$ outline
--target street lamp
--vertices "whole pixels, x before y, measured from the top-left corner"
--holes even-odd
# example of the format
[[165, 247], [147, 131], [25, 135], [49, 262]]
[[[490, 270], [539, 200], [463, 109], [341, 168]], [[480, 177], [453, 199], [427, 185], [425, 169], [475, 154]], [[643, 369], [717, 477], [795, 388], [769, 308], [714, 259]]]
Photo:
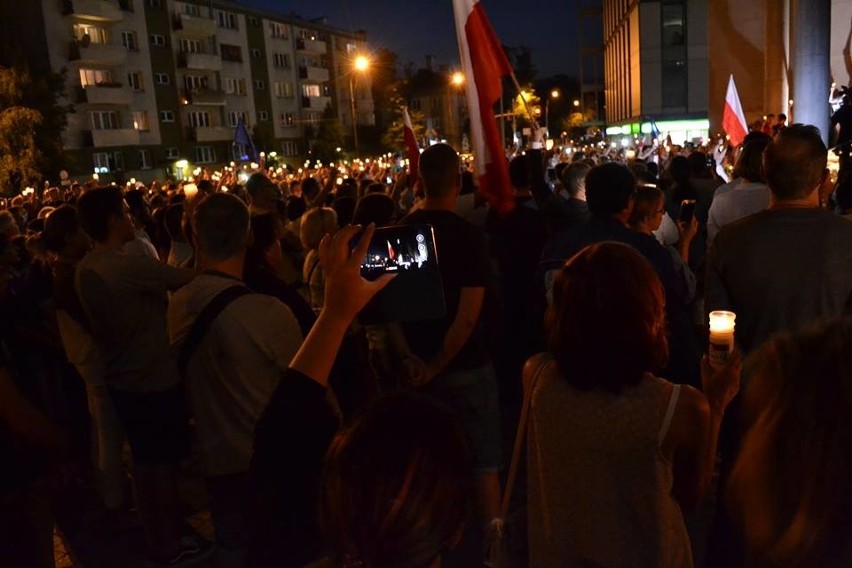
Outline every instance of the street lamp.
[[460, 87], [465, 83], [465, 78], [463, 73], [456, 71], [451, 76], [451, 82], [455, 87]]
[[545, 105], [545, 128], [549, 138], [549, 108], [551, 100], [559, 98], [561, 94], [559, 90], [553, 89], [550, 93]]
[[[356, 105], [354, 92], [354, 73], [350, 73], [349, 84], [351, 107], [351, 115], [353, 127], [353, 134], [356, 157], [359, 153], [359, 145], [357, 128], [356, 109]], [[370, 61], [365, 55], [357, 55], [352, 64], [353, 70], [363, 74], [369, 69]]]
[[573, 106], [575, 107], [579, 107], [580, 105], [580, 101], [575, 99], [573, 102]]

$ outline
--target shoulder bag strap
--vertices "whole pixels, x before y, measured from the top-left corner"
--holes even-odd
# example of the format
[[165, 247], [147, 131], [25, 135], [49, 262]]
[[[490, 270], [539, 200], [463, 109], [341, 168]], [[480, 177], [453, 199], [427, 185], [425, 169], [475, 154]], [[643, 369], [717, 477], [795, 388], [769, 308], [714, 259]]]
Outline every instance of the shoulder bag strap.
[[508, 513], [512, 495], [518, 472], [519, 464], [523, 451], [533, 394], [542, 373], [554, 360], [548, 355], [540, 355], [541, 360], [535, 370], [527, 388], [524, 388], [523, 405], [517, 428], [512, 457], [502, 500], [500, 517], [505, 519]]
[[181, 376], [185, 378], [189, 362], [216, 319], [227, 306], [237, 299], [252, 292], [248, 287], [241, 284], [228, 287], [217, 294], [202, 310], [194, 322], [187, 336], [180, 347], [178, 358], [178, 369]]

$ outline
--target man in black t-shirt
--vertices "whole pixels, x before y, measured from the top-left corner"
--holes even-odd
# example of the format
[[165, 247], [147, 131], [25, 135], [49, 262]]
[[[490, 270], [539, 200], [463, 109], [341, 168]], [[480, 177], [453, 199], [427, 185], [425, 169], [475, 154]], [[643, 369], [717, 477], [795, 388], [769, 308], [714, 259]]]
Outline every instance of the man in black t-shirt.
[[457, 153], [449, 145], [437, 144], [424, 151], [420, 160], [420, 177], [425, 196], [422, 208], [403, 219], [403, 224], [414, 225], [429, 224], [434, 228], [438, 261], [442, 277], [447, 310], [444, 318], [402, 324], [402, 330], [411, 352], [407, 361], [412, 383], [455, 409], [463, 423], [478, 473], [479, 511], [483, 522], [488, 523], [499, 516], [500, 492], [498, 473], [501, 463], [501, 451], [498, 391], [493, 369], [486, 350], [483, 332], [479, 324], [489, 273], [489, 258], [485, 236], [481, 231], [455, 213], [460, 187], [460, 165]]

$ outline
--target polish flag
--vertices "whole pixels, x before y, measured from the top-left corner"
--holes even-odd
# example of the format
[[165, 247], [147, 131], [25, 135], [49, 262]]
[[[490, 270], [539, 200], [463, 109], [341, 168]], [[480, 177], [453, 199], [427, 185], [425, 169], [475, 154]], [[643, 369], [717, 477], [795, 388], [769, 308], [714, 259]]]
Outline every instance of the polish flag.
[[729, 137], [731, 145], [734, 147], [738, 146], [742, 143], [748, 132], [748, 128], [735, 84], [733, 75], [731, 75], [728, 84], [724, 110], [723, 112], [722, 127]]
[[407, 107], [403, 107], [404, 137], [404, 141], [406, 146], [409, 162], [409, 186], [413, 186], [417, 180], [419, 175], [419, 163], [420, 153], [415, 134], [413, 129], [412, 122]]
[[502, 137], [498, 129], [493, 107], [499, 101], [502, 94], [501, 78], [512, 74], [511, 66], [479, 0], [453, 0], [456, 28], [462, 66], [466, 79], [466, 95], [470, 121], [471, 137], [475, 154], [474, 166], [480, 189], [491, 205], [501, 212], [508, 212], [515, 205], [510, 189], [509, 178]]

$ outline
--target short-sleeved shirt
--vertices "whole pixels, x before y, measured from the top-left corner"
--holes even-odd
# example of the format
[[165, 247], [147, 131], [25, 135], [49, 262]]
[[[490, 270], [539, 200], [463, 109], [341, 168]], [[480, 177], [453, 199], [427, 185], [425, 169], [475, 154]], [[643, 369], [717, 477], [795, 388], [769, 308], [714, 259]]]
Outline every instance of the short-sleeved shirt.
[[94, 336], [100, 348], [103, 359], [106, 382], [111, 387], [130, 392], [150, 392], [167, 390], [181, 381], [169, 347], [166, 324], [167, 291], [178, 288], [188, 280], [186, 271], [168, 266], [144, 255], [127, 254], [119, 251], [91, 251], [78, 265], [75, 280], [79, 297], [91, 324]]
[[[444, 318], [402, 324], [406, 339], [413, 353], [426, 362], [433, 358], [439, 351], [458, 311], [461, 288], [485, 288], [489, 279], [490, 264], [486, 239], [483, 232], [451, 211], [420, 210], [405, 217], [401, 223], [408, 225], [431, 225], [434, 229], [438, 262], [443, 282], [446, 311]], [[484, 335], [478, 323], [466, 344], [446, 367], [444, 372], [472, 369], [484, 365], [487, 361]]]
[[[197, 449], [206, 475], [220, 475], [248, 471], [256, 425], [293, 356], [303, 341], [301, 330], [291, 310], [278, 299], [261, 294], [248, 294], [233, 300], [216, 318], [191, 359], [186, 371], [187, 391], [191, 410], [196, 420]], [[218, 293], [241, 282], [223, 275], [204, 273], [172, 295], [168, 311], [168, 324], [170, 340], [175, 352], [179, 349], [200, 313]]]

